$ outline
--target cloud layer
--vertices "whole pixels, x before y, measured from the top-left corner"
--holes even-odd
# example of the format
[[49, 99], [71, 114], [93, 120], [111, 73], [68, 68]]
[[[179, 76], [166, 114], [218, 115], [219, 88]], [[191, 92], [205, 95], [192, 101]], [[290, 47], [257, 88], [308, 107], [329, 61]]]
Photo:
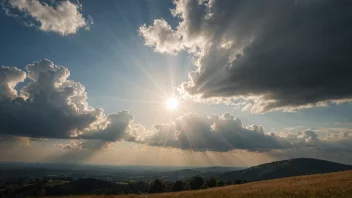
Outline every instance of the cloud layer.
[[211, 115], [213, 116], [207, 116], [191, 113], [178, 117], [174, 122], [166, 124], [156, 125], [154, 126], [155, 132], [143, 140], [150, 145], [172, 147], [184, 149], [207, 151], [205, 150], [220, 151], [228, 151], [236, 149], [266, 149], [283, 148], [289, 146], [287, 142], [282, 141], [277, 137], [264, 134], [263, 128], [262, 126], [254, 125], [246, 127], [243, 127], [240, 119], [234, 117], [228, 113], [226, 113], [221, 116]]
[[352, 101], [352, 89], [350, 85], [352, 81], [351, 71], [352, 59], [350, 53], [352, 49], [352, 26], [348, 25], [352, 23], [352, 2], [348, 1], [320, 0], [322, 1], [294, 0], [283, 1], [277, 0], [262, 1], [250, 0], [177, 0], [171, 13], [180, 20], [176, 28], [172, 28], [164, 19], [155, 19], [153, 24], [149, 26], [145, 25], [138, 29], [145, 40], [145, 44], [154, 48], [156, 52], [175, 54], [183, 50], [187, 51], [194, 56], [197, 70], [189, 73], [189, 81], [182, 83], [179, 90], [183, 96], [203, 101], [230, 99], [233, 103], [243, 105], [243, 109], [255, 112], [263, 112], [275, 110], [293, 111], [302, 108], [327, 105], [332, 102], [337, 103]]
[[[61, 139], [69, 139], [72, 143], [55, 145], [58, 149], [75, 151], [84, 150], [110, 149], [113, 142], [125, 141], [157, 147], [174, 148], [183, 150], [227, 152], [240, 149], [265, 152], [265, 151], [305, 148], [313, 148], [325, 151], [352, 152], [352, 131], [343, 129], [339, 130], [310, 130], [273, 132], [266, 132], [262, 126], [258, 125], [243, 126], [242, 121], [227, 112], [222, 115], [202, 115], [194, 113], [189, 113], [178, 117], [169, 123], [157, 124], [151, 129], [146, 129], [143, 125], [133, 122], [134, 118], [128, 111], [124, 110], [117, 113], [105, 114], [103, 109], [91, 107], [88, 103], [85, 88], [82, 84], [69, 79], [70, 72], [66, 67], [57, 65], [46, 59], [41, 61], [28, 64], [25, 71], [12, 67], [0, 66], [0, 138], [5, 137], [9, 140], [14, 137], [20, 137], [30, 142], [30, 138]], [[16, 87], [21, 83], [21, 88]]]
[[273, 132], [265, 132], [262, 126], [257, 125], [243, 126], [241, 120], [226, 112], [220, 116], [214, 115], [210, 116], [206, 116], [193, 113], [190, 113], [176, 118], [173, 122], [164, 124], [155, 125], [151, 132], [139, 127], [136, 134], [129, 134], [136, 137], [135, 141], [141, 143], [156, 146], [177, 148], [185, 150], [202, 151], [213, 151], [224, 152], [241, 149], [253, 151], [262, 151], [307, 148], [313, 148], [326, 151], [331, 151], [352, 152], [352, 130], [342, 129], [337, 131], [323, 132], [310, 130]]
[[[82, 5], [77, 3], [77, 4], [72, 3], [69, 1], [60, 1], [52, 5], [42, 2], [38, 0], [8, 0], [8, 6], [4, 7], [5, 13], [9, 16], [14, 16], [27, 18], [30, 17], [26, 24], [30, 26], [36, 26], [36, 23], [38, 23], [39, 29], [46, 32], [50, 31], [58, 33], [62, 35], [76, 34], [76, 33], [80, 28], [84, 28], [89, 29], [89, 20], [84, 18], [81, 12]], [[10, 8], [17, 9], [20, 13], [20, 15], [17, 15], [10, 12]], [[34, 21], [30, 20], [34, 18]]]

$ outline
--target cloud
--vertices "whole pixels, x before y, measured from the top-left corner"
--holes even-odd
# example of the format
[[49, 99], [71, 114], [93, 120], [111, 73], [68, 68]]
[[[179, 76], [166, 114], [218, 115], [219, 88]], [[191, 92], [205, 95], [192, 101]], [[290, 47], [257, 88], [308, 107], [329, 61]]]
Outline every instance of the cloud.
[[329, 152], [352, 152], [352, 131], [351, 129], [322, 128], [315, 130], [307, 130], [295, 132], [279, 132], [277, 135], [283, 138], [285, 138], [295, 146], [292, 148], [314, 148], [322, 151]]
[[284, 148], [290, 145], [289, 143], [281, 140], [277, 137], [264, 134], [263, 128], [262, 126], [254, 125], [246, 127], [243, 127], [240, 119], [234, 117], [228, 113], [226, 113], [221, 116], [211, 115], [213, 116], [206, 116], [190, 113], [176, 119], [175, 122], [161, 125], [154, 125], [156, 132], [149, 137], [146, 137], [145, 141], [150, 145], [174, 147], [183, 149], [196, 150], [228, 151], [236, 149], [263, 149]]
[[5, 145], [5, 147], [10, 145], [14, 145], [22, 147], [27, 147], [31, 146], [32, 139], [28, 137], [17, 136], [1, 135], [0, 136], [0, 147], [4, 145]]
[[101, 150], [112, 150], [112, 142], [103, 141], [99, 140], [87, 140], [79, 141], [73, 140], [68, 143], [64, 144], [52, 144], [56, 147], [61, 150], [66, 151], [75, 151], [90, 150], [94, 151]]
[[283, 131], [274, 133], [265, 132], [262, 126], [258, 125], [243, 126], [241, 120], [226, 112], [220, 116], [214, 115], [208, 116], [192, 113], [190, 113], [177, 118], [172, 122], [164, 124], [154, 125], [154, 129], [149, 131], [142, 127], [136, 126], [136, 132], [130, 135], [135, 137], [134, 141], [139, 143], [153, 146], [177, 148], [184, 150], [203, 151], [211, 151], [224, 152], [241, 149], [252, 151], [257, 151], [264, 152], [272, 150], [280, 150], [300, 148], [315, 148], [326, 151], [335, 151], [352, 152], [352, 131], [335, 132], [327, 134], [320, 131], [304, 130], [292, 132]]
[[164, 19], [155, 19], [152, 27], [146, 27], [146, 25], [142, 26], [139, 30], [141, 35], [142, 35], [148, 38], [145, 43], [148, 46], [158, 46], [155, 50], [155, 51], [163, 53], [168, 53], [173, 54], [183, 49], [182, 45], [178, 45], [181, 39], [171, 27]]
[[[9, 0], [7, 5], [2, 5], [4, 11], [6, 15], [11, 16], [16, 16], [16, 18], [21, 17], [30, 19], [24, 23], [30, 26], [37, 26], [36, 23], [39, 25], [39, 29], [45, 32], [55, 32], [62, 35], [76, 34], [79, 29], [82, 28], [89, 29], [89, 25], [92, 20], [90, 16], [86, 20], [81, 13], [82, 5], [78, 3], [74, 4], [67, 0], [58, 2], [53, 5], [48, 4], [37, 0]], [[12, 9], [16, 9], [21, 13], [17, 14], [14, 14], [10, 12], [10, 8]]]
[[63, 144], [53, 144], [53, 145], [61, 150], [81, 150], [81, 142], [69, 142], [71, 143]]
[[101, 128], [91, 130], [81, 135], [79, 135], [80, 138], [89, 139], [98, 139], [106, 141], [110, 141], [114, 142], [123, 138], [124, 139], [129, 139], [129, 137], [127, 133], [126, 132], [129, 128], [132, 121], [133, 121], [133, 117], [128, 111], [124, 110], [123, 111], [116, 113], [111, 114], [106, 117], [104, 125], [106, 127], [103, 129], [99, 129]]
[[0, 67], [0, 92], [1, 96], [0, 101], [0, 134], [38, 138], [82, 139], [92, 139], [106, 141], [115, 141], [120, 140], [128, 129], [130, 124], [133, 120], [133, 116], [126, 111], [105, 115], [103, 109], [95, 108], [88, 105], [87, 98], [87, 94], [83, 85], [77, 82], [68, 79], [70, 72], [66, 67], [54, 65], [54, 63], [48, 60], [43, 60], [26, 66], [27, 74], [29, 81], [22, 87], [18, 94], [14, 87], [25, 79], [26, 73], [14, 67]]
[[0, 102], [6, 99], [13, 98], [17, 96], [17, 92], [15, 89], [15, 87], [18, 83], [23, 82], [26, 77], [26, 73], [14, 67], [12, 67], [0, 66]]
[[145, 39], [145, 44], [154, 48], [156, 52], [175, 54], [183, 50], [193, 55], [197, 69], [189, 73], [189, 80], [180, 86], [179, 90], [182, 95], [198, 101], [223, 101], [242, 106], [244, 110], [261, 113], [274, 110], [293, 111], [303, 108], [309, 108], [317, 106], [325, 106], [331, 103], [340, 103], [352, 101], [352, 89], [350, 85], [352, 81], [351, 70], [352, 59], [350, 55], [352, 27], [347, 25], [352, 22], [352, 2], [345, 2], [330, 0], [315, 1], [277, 0], [262, 1], [248, 0], [197, 0], [174, 0], [175, 8], [170, 11], [180, 21], [174, 30], [164, 19], [155, 19], [151, 26], [144, 25], [138, 30]]

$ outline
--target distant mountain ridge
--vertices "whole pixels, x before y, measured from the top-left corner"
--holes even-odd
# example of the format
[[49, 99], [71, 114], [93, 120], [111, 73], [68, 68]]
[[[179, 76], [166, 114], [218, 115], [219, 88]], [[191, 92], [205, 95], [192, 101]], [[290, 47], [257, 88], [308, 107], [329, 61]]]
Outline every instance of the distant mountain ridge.
[[287, 160], [279, 161], [263, 164], [245, 169], [236, 171], [231, 171], [220, 174], [218, 177], [223, 180], [243, 179], [249, 181], [256, 181], [296, 176], [315, 174], [335, 172], [339, 171], [352, 170], [352, 166], [333, 162], [329, 161], [310, 158], [297, 158]]
[[197, 175], [200, 175], [204, 177], [216, 176], [222, 173], [230, 171], [235, 171], [240, 170], [245, 168], [237, 167], [227, 167], [215, 166], [213, 167], [193, 168], [184, 169], [168, 171], [154, 173], [153, 172], [154, 176], [159, 176], [167, 180], [184, 180]]

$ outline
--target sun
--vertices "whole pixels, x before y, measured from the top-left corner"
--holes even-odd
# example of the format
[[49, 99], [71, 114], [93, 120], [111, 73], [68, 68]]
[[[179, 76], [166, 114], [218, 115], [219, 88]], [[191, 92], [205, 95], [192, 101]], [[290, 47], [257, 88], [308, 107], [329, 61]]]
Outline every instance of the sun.
[[178, 102], [177, 98], [172, 97], [172, 98], [167, 99], [165, 103], [166, 104], [166, 108], [171, 111], [173, 111], [177, 109], [178, 107]]

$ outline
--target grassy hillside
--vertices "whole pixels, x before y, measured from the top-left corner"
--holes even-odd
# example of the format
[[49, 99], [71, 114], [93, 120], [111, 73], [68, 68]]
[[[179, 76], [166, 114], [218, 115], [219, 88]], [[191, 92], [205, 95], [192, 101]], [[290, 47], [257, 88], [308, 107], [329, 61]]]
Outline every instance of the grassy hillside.
[[237, 171], [232, 171], [224, 173], [218, 176], [223, 180], [242, 179], [249, 181], [258, 181], [270, 179], [282, 178], [296, 176], [327, 173], [348, 170], [352, 170], [352, 166], [338, 163], [310, 158], [297, 158], [294, 159], [279, 161], [263, 164], [245, 169]]
[[275, 198], [329, 198], [333, 197], [350, 198], [352, 197], [352, 171], [345, 171], [333, 173], [312, 175], [308, 176], [302, 176], [279, 179], [263, 181], [231, 186], [221, 187], [203, 190], [172, 193], [139, 195], [116, 196], [70, 196], [64, 198], [135, 198], [188, 198], [194, 197], [197, 198], [216, 198], [220, 197], [225, 198], [268, 198], [266, 197]]

